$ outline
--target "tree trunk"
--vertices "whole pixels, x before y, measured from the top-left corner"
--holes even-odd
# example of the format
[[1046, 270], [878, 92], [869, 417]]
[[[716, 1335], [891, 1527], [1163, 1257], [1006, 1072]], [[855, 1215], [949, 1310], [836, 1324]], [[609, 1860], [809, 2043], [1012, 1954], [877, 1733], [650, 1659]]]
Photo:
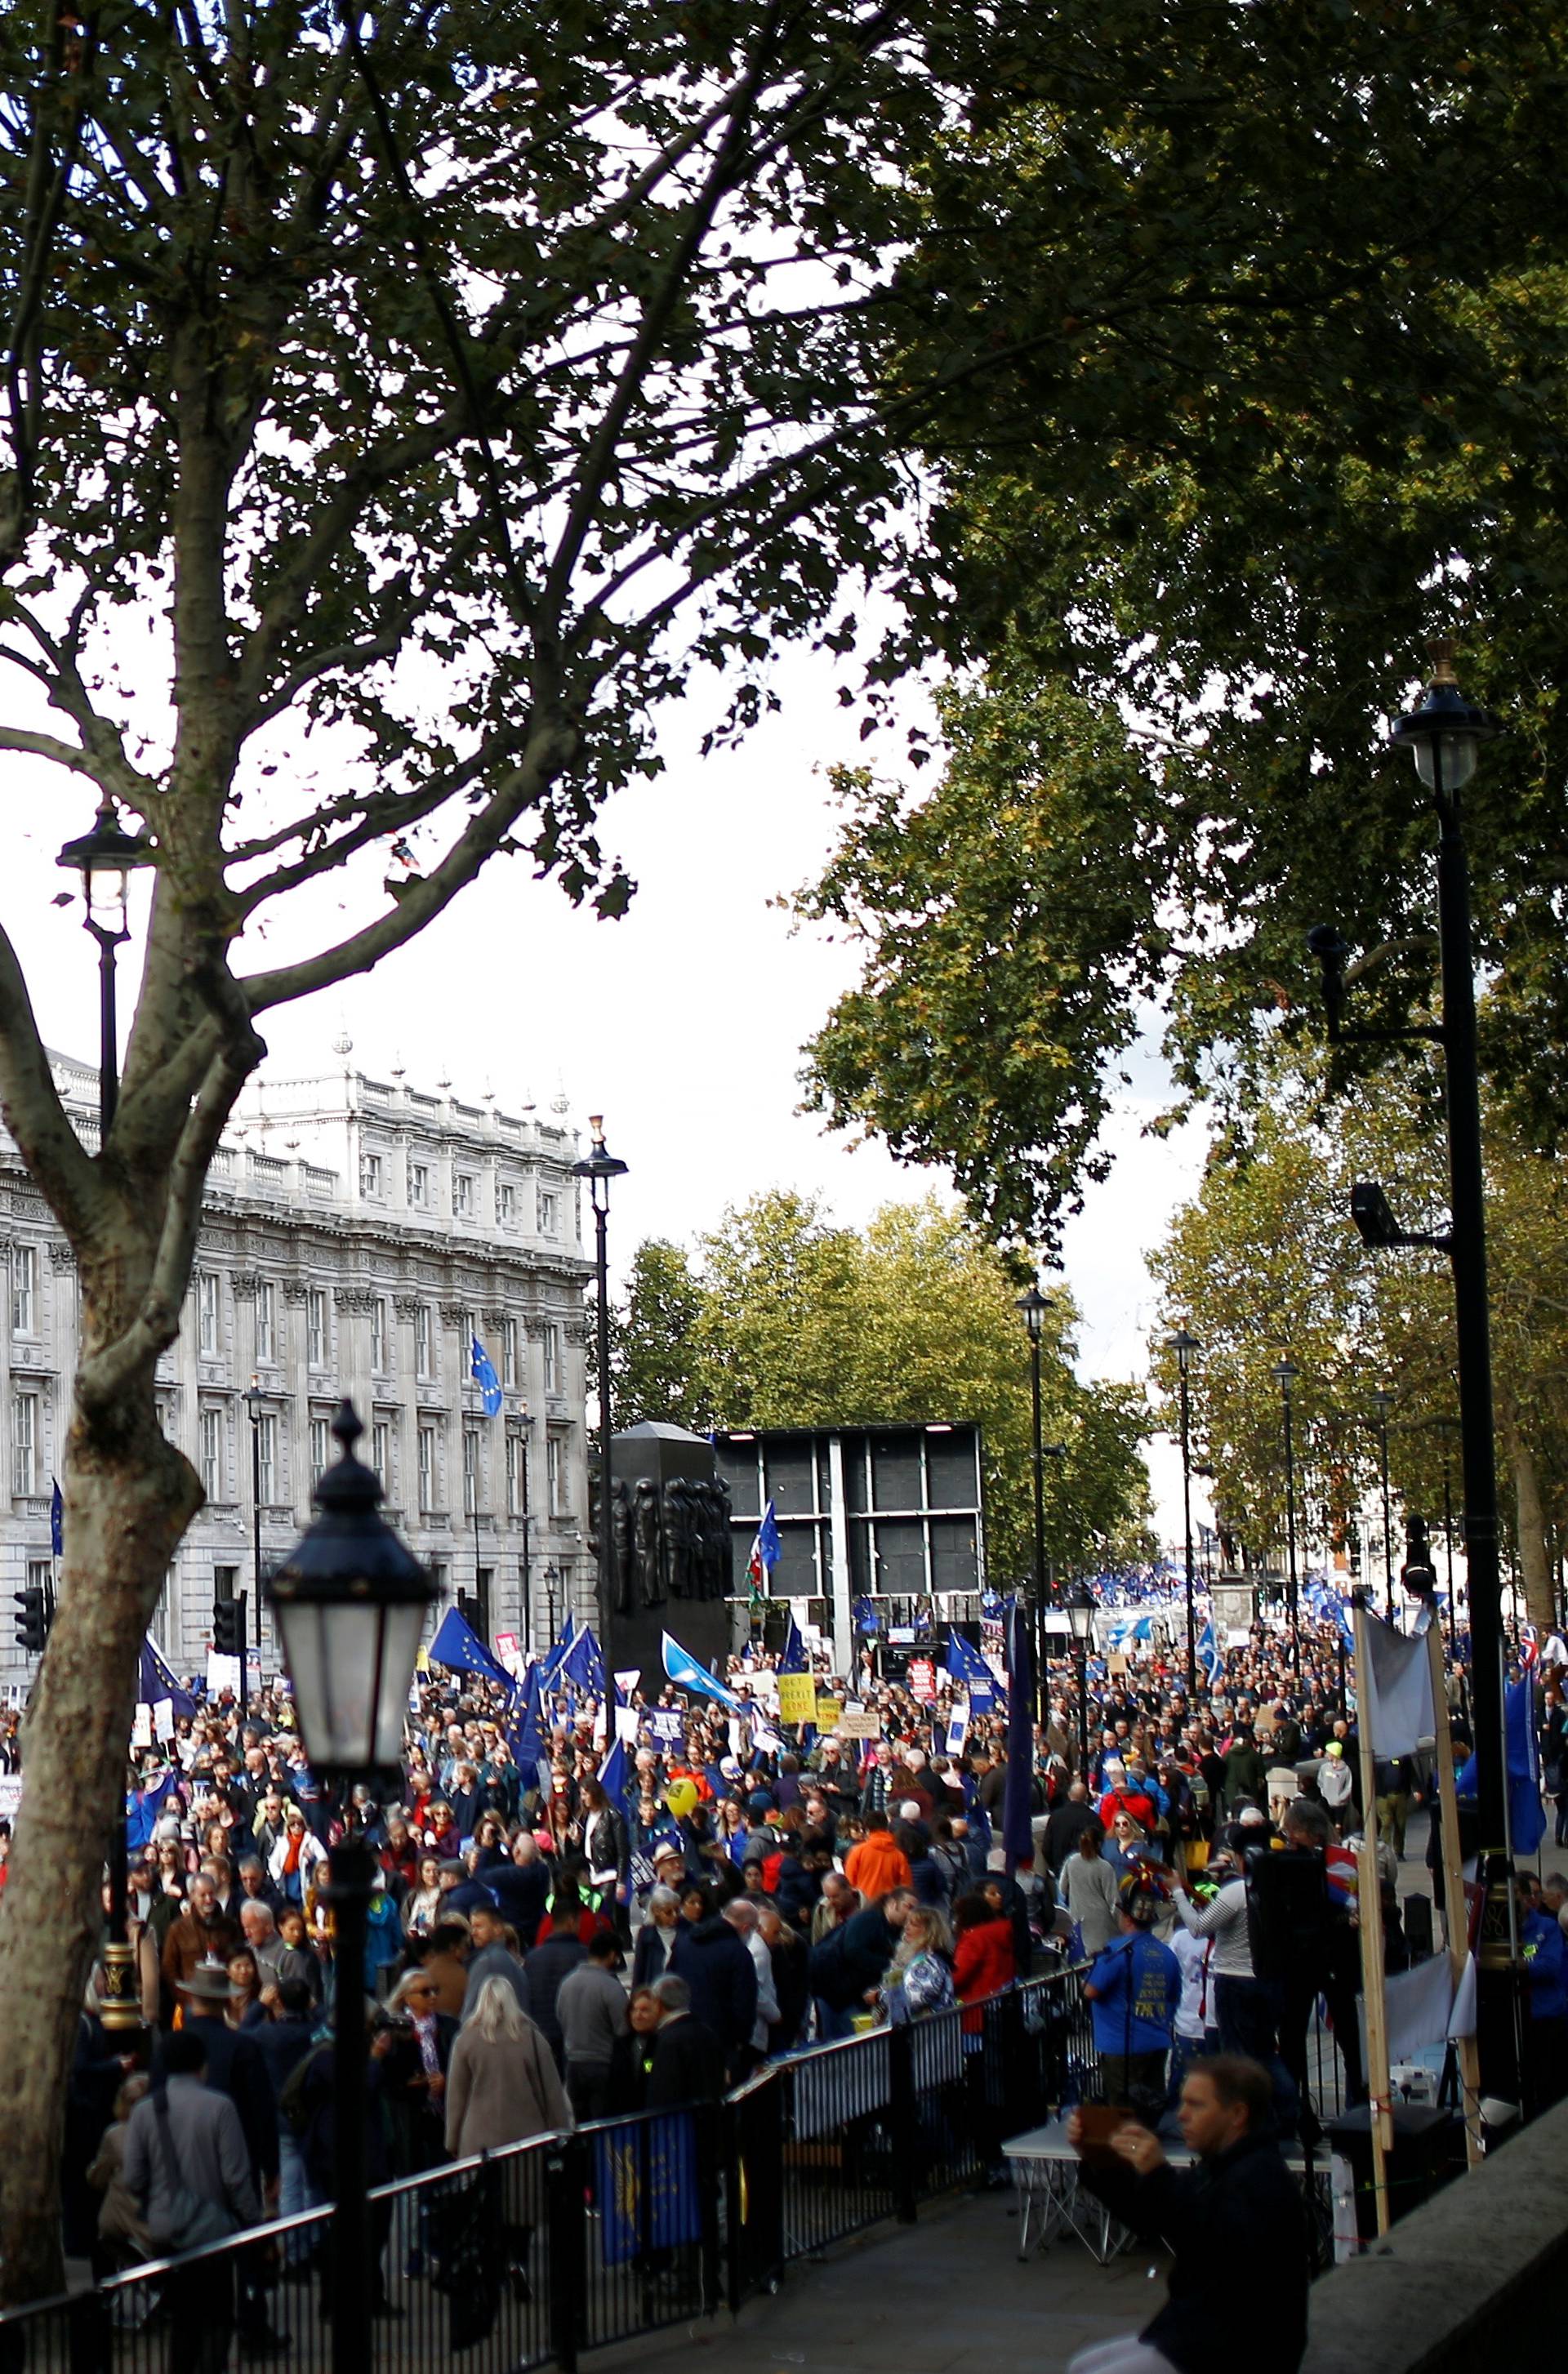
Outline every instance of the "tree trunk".
[[63, 1487], [65, 1514], [60, 1604], [26, 1720], [23, 1795], [0, 1909], [0, 2002], [5, 2007], [6, 2051], [0, 2059], [0, 2300], [14, 2306], [60, 2287], [59, 2177], [64, 2107], [86, 1981], [101, 1938], [100, 1870], [124, 1804], [139, 1648], [176, 1545], [203, 1498], [194, 1471], [157, 1428], [149, 1379], [133, 1397], [91, 1422], [77, 1409], [67, 1443]]
[[1547, 1553], [1545, 1521], [1538, 1471], [1531, 1449], [1521, 1434], [1515, 1434], [1512, 1445], [1520, 1569], [1527, 1617], [1544, 1635], [1553, 1628], [1555, 1614], [1551, 1573]]

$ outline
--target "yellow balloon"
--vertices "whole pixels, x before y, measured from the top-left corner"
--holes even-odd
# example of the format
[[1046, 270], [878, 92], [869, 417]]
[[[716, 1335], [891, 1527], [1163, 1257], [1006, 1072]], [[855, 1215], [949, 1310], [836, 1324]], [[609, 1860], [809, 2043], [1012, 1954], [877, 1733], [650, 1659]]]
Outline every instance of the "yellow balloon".
[[689, 1817], [699, 1801], [696, 1784], [689, 1778], [681, 1777], [671, 1781], [666, 1789], [665, 1801], [669, 1811], [678, 1820]]

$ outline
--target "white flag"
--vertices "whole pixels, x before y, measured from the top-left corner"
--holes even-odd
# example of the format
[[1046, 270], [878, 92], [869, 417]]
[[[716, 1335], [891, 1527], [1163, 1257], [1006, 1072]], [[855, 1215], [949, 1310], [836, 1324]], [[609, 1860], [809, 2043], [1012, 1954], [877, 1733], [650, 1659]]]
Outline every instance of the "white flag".
[[1405, 1639], [1393, 1627], [1368, 1612], [1364, 1620], [1370, 1671], [1362, 1677], [1361, 1714], [1375, 1757], [1389, 1759], [1413, 1755], [1421, 1741], [1432, 1739], [1435, 1733], [1431, 1685], [1431, 1669], [1424, 1626], [1412, 1639]]

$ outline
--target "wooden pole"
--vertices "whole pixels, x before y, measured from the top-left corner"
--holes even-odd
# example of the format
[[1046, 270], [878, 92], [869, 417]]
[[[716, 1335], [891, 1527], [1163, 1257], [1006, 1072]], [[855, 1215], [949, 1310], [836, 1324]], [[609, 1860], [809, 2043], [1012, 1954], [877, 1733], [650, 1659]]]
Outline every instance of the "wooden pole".
[[[1441, 1841], [1445, 1937], [1455, 1991], [1461, 1986], [1468, 1956], [1468, 1923], [1466, 1920], [1453, 1748], [1449, 1720], [1442, 1629], [1434, 1610], [1426, 1634], [1432, 1678], [1435, 1750], [1434, 1769]], [[1456, 2041], [1457, 2059], [1462, 2090], [1467, 2160], [1473, 2168], [1484, 2157], [1480, 2110], [1480, 2089], [1478, 2043], [1474, 2034]]]
[[1390, 2223], [1387, 2163], [1394, 2142], [1385, 1985], [1385, 1939], [1377, 1852], [1375, 1764], [1369, 1722], [1370, 1694], [1366, 1682], [1371, 1671], [1366, 1609], [1359, 1599], [1353, 1603], [1354, 1649], [1358, 1704], [1357, 1733], [1363, 1814], [1358, 1903], [1366, 2025], [1369, 2118], [1376, 2229], [1380, 2238], [1387, 2234]]

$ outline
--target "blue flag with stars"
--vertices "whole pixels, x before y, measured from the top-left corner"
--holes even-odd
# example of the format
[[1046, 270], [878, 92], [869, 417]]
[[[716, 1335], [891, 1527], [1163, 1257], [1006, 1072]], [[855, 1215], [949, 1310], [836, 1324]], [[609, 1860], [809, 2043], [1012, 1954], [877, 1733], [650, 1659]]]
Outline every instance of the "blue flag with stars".
[[471, 1375], [479, 1388], [484, 1416], [492, 1418], [502, 1409], [503, 1395], [496, 1370], [488, 1354], [476, 1335], [471, 1340]]

